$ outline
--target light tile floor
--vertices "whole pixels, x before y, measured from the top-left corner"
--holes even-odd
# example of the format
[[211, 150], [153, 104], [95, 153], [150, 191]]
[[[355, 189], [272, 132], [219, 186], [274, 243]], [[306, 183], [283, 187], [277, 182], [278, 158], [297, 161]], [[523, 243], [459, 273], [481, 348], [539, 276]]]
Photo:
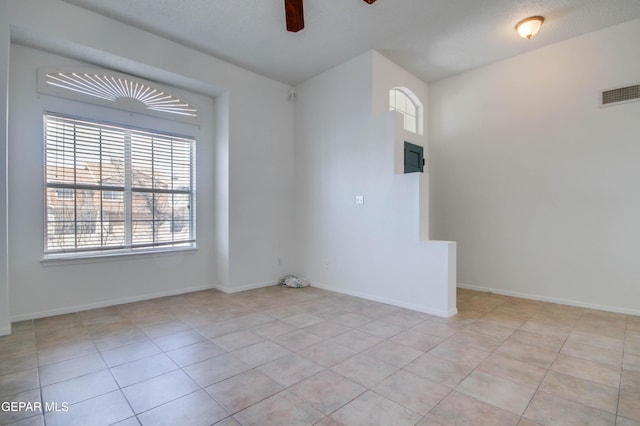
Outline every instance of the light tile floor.
[[[570, 424], [640, 425], [640, 318], [464, 290], [458, 290], [458, 316], [445, 319], [313, 288], [299, 289], [272, 287], [230, 295], [213, 290], [16, 323], [12, 335], [0, 338], [0, 424], [33, 425], [252, 425], [499, 425]], [[31, 403], [17, 412], [9, 403]]]

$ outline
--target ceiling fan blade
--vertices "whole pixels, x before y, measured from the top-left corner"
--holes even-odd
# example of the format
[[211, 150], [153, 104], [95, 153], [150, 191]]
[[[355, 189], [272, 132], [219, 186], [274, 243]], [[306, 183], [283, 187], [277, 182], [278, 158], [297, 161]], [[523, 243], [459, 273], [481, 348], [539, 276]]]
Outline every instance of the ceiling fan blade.
[[285, 0], [285, 6], [286, 22], [287, 30], [291, 32], [297, 32], [304, 29], [304, 21], [303, 4], [303, 0]]
[[373, 4], [376, 0], [364, 0], [365, 2], [369, 4]]

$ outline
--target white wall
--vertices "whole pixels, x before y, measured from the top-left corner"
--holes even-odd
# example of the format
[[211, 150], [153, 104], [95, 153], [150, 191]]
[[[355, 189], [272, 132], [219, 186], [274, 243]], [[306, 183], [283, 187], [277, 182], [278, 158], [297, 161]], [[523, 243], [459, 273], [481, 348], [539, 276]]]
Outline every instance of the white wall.
[[[404, 173], [404, 140], [423, 147], [425, 160], [429, 162], [428, 126], [427, 119], [428, 115], [427, 108], [428, 93], [427, 86], [424, 82], [374, 50], [373, 55], [372, 111], [374, 115], [380, 114], [389, 110], [389, 89], [394, 88], [401, 88], [410, 90], [420, 101], [422, 105], [422, 119], [418, 123], [419, 130], [417, 134], [406, 131], [402, 125], [396, 126], [395, 149], [395, 173]], [[429, 166], [428, 163], [425, 167], [425, 172], [418, 175], [419, 185], [419, 235], [422, 240], [429, 240]]]
[[[198, 189], [211, 190], [213, 208], [198, 210], [199, 230], [206, 236], [211, 235], [211, 253], [201, 252], [215, 268], [200, 266], [194, 276], [190, 274], [190, 261], [181, 255], [162, 259], [163, 264], [174, 267], [176, 272], [159, 278], [162, 284], [153, 288], [142, 283], [148, 281], [148, 269], [155, 261], [151, 258], [128, 260], [122, 287], [108, 288], [87, 284], [106, 267], [104, 263], [44, 268], [31, 256], [28, 265], [18, 264], [23, 260], [12, 254], [7, 261], [9, 270], [34, 267], [39, 278], [36, 291], [28, 295], [24, 290], [26, 276], [11, 272], [9, 283], [5, 285], [4, 273], [0, 274], [0, 332], [7, 329], [9, 320], [152, 296], [158, 293], [180, 292], [191, 286], [218, 286], [227, 291], [236, 291], [275, 282], [281, 275], [285, 266], [292, 264], [293, 212], [293, 105], [287, 101], [288, 87], [206, 55], [129, 26], [56, 0], [22, 0], [18, 2], [3, 1], [0, 6], [0, 96], [3, 106], [8, 102], [8, 71], [11, 60], [8, 43], [13, 40], [90, 63], [170, 84], [215, 98], [215, 111], [214, 156], [205, 160], [214, 170], [207, 171], [215, 182], [198, 182]], [[47, 297], [60, 289], [42, 279], [59, 273], [73, 279], [76, 287], [66, 289], [53, 297]], [[19, 142], [12, 140], [8, 143], [4, 131], [0, 136], [0, 151], [5, 155], [7, 147]], [[191, 284], [173, 280], [179, 270], [194, 278]], [[0, 201], [0, 229], [6, 229], [7, 217]], [[20, 181], [8, 181], [9, 193], [20, 192]], [[0, 264], [4, 264], [7, 257], [0, 249]], [[3, 114], [0, 131], [8, 127]], [[2, 162], [0, 175], [4, 176], [8, 170]], [[31, 225], [40, 230], [42, 220]], [[2, 198], [7, 184], [3, 178]]]
[[[421, 242], [419, 232], [419, 174], [394, 174], [395, 140], [400, 122], [396, 113], [373, 114], [373, 97], [388, 96], [388, 89], [400, 84], [380, 76], [374, 81], [376, 64], [387, 60], [375, 52], [369, 52], [324, 73], [296, 87], [296, 242], [299, 272], [311, 280], [312, 285], [444, 316], [455, 314], [455, 281], [455, 271], [450, 271], [448, 266], [455, 263], [455, 243]], [[364, 205], [355, 205], [355, 195], [364, 195]], [[385, 63], [390, 70], [396, 67]]]
[[539, 49], [523, 55], [431, 84], [429, 88], [431, 169], [431, 237], [458, 241], [458, 277], [461, 284], [504, 293], [630, 313], [640, 314], [640, 264], [637, 259], [640, 249], [640, 140], [639, 136], [640, 102], [602, 108], [597, 107], [600, 90], [640, 82], [640, 19]]

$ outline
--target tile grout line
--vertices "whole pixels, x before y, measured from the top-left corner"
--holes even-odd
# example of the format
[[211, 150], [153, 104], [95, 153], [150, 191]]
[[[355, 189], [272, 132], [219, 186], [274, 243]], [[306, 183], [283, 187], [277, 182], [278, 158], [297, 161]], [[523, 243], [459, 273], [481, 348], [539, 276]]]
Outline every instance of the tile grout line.
[[624, 373], [624, 362], [628, 331], [628, 326], [629, 318], [627, 315], [625, 318], [625, 328], [622, 353], [622, 358], [620, 368], [620, 375], [618, 387], [618, 397], [616, 403], [616, 424], [617, 421], [619, 410], [620, 401], [622, 397], [622, 390], [623, 392], [622, 383], [622, 377]]
[[[437, 408], [446, 398], [454, 392], [458, 392], [464, 395], [474, 399], [482, 403], [490, 405], [506, 412], [508, 411], [489, 403], [480, 400], [457, 390], [457, 387], [465, 381], [470, 375], [474, 373], [479, 366], [501, 346], [499, 345], [491, 351], [490, 351], [488, 356], [474, 367], [453, 387], [451, 389], [438, 403], [428, 411], [423, 418], [427, 418], [431, 412]], [[432, 349], [447, 341], [461, 331], [466, 329], [489, 314], [494, 311], [499, 307], [507, 303], [505, 300], [504, 302], [490, 310], [481, 317], [476, 319], [471, 323], [462, 328], [446, 338], [441, 342], [428, 350], [425, 354], [431, 352]], [[509, 334], [506, 338], [502, 340], [502, 344], [515, 333], [516, 329]], [[436, 355], [431, 355], [440, 358]]]
[[[137, 415], [131, 404], [122, 390], [122, 388], [119, 383], [112, 371], [111, 368], [104, 357], [102, 351], [100, 351], [96, 344], [96, 348], [111, 377], [118, 387], [118, 391], [123, 398], [126, 402], [130, 409], [133, 414], [133, 416], [140, 425], [140, 422], [137, 417]], [[94, 342], [93, 337], [91, 342]], [[118, 421], [126, 420], [127, 418]], [[128, 419], [132, 417], [127, 417]]]
[[[551, 371], [555, 362], [559, 356], [564, 346], [568, 340], [571, 332], [575, 326], [575, 323], [571, 330], [566, 336], [562, 344], [558, 349], [554, 358], [547, 369], [545, 374], [538, 384], [535, 391], [526, 407], [521, 416], [521, 422], [523, 419], [527, 420], [531, 420], [527, 418], [526, 419], [525, 415], [527, 411], [530, 407], [538, 393], [541, 392], [540, 388], [544, 382]], [[549, 303], [546, 302], [540, 307], [544, 306]], [[582, 311], [580, 315], [582, 317]]]
[[[454, 392], [470, 375], [474, 373], [483, 362], [492, 355], [496, 353], [494, 352], [511, 337], [521, 326], [511, 332], [506, 338], [502, 340], [501, 344], [497, 346], [491, 351], [490, 351], [488, 356], [486, 357], [467, 374], [453, 389]], [[507, 302], [505, 301], [493, 309], [481, 317], [477, 319], [474, 323], [490, 314], [490, 313], [494, 311]], [[483, 403], [487, 403], [476, 398], [470, 395], [460, 392], [467, 396], [471, 397]], [[497, 408], [505, 411], [506, 412], [510, 412], [507, 410], [505, 410], [492, 404], [488, 404]], [[521, 419], [524, 412], [518, 417]]]

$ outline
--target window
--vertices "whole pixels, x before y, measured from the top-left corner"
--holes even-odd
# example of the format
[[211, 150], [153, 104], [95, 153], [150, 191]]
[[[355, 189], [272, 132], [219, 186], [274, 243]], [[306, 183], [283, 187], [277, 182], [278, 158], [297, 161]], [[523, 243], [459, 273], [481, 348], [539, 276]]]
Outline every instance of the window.
[[420, 124], [421, 114], [422, 107], [415, 97], [410, 91], [404, 89], [394, 88], [389, 91], [389, 111], [399, 111], [404, 116], [404, 129], [413, 133], [421, 133]]
[[109, 200], [109, 201], [113, 200], [118, 201], [123, 200], [124, 192], [125, 191], [115, 191], [106, 190], [102, 191], [102, 199], [106, 201]]
[[75, 193], [74, 189], [64, 188], [60, 188], [56, 189], [56, 194], [59, 200], [60, 199], [72, 199], [75, 197]]
[[145, 248], [176, 247], [192, 246], [195, 242], [195, 167], [194, 162], [195, 140], [191, 138], [45, 113], [44, 117], [45, 137], [45, 194], [47, 209], [45, 228], [45, 254], [119, 250], [127, 252]]

